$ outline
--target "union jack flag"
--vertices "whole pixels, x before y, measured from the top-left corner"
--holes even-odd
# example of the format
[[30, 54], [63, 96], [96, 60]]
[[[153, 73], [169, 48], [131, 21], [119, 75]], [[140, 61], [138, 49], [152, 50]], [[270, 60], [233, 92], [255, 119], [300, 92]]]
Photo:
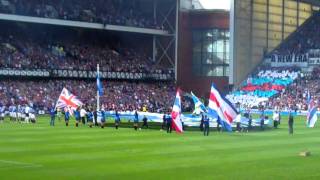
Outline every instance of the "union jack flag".
[[56, 104], [55, 109], [59, 108], [62, 109], [68, 109], [71, 114], [72, 114], [73, 110], [74, 110], [78, 107], [82, 105], [84, 104], [76, 97], [76, 96], [71, 93], [65, 88], [64, 87], [58, 99]]

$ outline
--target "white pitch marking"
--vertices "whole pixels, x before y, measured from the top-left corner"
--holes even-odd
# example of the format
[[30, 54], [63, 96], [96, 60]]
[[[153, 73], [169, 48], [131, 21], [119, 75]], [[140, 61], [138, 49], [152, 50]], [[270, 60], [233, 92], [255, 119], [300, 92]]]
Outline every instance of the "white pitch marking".
[[[17, 165], [19, 165], [15, 167], [20, 168], [30, 168], [41, 167], [44, 165], [31, 163], [26, 163], [17, 161], [1, 160], [0, 159], [0, 163], [2, 162], [8, 164]], [[0, 169], [6, 169], [11, 167], [0, 167]]]

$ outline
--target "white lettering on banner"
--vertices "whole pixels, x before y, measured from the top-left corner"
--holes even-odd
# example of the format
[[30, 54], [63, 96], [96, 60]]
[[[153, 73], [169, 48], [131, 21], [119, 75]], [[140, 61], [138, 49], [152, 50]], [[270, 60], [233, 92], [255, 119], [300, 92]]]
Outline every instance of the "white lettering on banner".
[[270, 56], [272, 57], [268, 59], [272, 67], [290, 66], [307, 67], [308, 65], [308, 55], [306, 54], [297, 54], [280, 55], [274, 54]]

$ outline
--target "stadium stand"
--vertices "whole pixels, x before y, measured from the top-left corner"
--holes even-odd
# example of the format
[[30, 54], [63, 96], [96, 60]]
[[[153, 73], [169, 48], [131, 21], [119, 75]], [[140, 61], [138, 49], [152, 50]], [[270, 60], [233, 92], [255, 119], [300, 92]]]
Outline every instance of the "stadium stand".
[[318, 99], [320, 90], [319, 81], [318, 79], [320, 70], [318, 63], [309, 60], [313, 58], [319, 61], [320, 55], [319, 51], [320, 47], [320, 12], [317, 12], [309, 19], [273, 51], [266, 55], [264, 62], [241, 84], [239, 88], [226, 97], [234, 103], [238, 103], [244, 106], [255, 107], [263, 106], [270, 109], [278, 108], [283, 109], [288, 109], [293, 106], [300, 110], [307, 110], [308, 103], [307, 100], [307, 93], [309, 92], [314, 100]]
[[[20, 69], [61, 69], [84, 70], [95, 70], [98, 63], [101, 65], [103, 71], [121, 72], [142, 73], [158, 73], [169, 72], [168, 68], [164, 66], [158, 65], [154, 68], [154, 63], [149, 55], [147, 55], [143, 44], [139, 44], [139, 46], [131, 47], [117, 40], [104, 39], [97, 34], [95, 38], [104, 40], [104, 42], [93, 40], [89, 40], [93, 33], [89, 33], [88, 37], [79, 39], [78, 37], [71, 34], [78, 33], [73, 31], [69, 32], [54, 32], [47, 29], [45, 33], [41, 32], [41, 28], [37, 29], [32, 26], [30, 31], [28, 28], [19, 28], [15, 26], [8, 26], [7, 30], [6, 32], [4, 27], [0, 34], [0, 61], [1, 67]], [[11, 29], [20, 29], [15, 32]]]
[[[173, 78], [173, 70], [169, 69], [165, 64], [157, 64], [151, 60], [148, 42], [148, 37], [142, 35], [126, 38], [130, 36], [119, 32], [111, 32], [82, 29], [69, 28], [57, 26], [29, 24], [25, 23], [7, 22], [0, 22], [2, 28], [0, 34], [0, 70], [11, 69], [23, 71], [35, 69], [38, 70], [82, 70], [94, 72], [94, 76], [85, 78], [77, 77], [66, 77], [56, 78], [51, 76], [45, 77], [16, 77], [8, 76], [0, 79], [0, 96], [1, 102], [4, 106], [31, 104], [34, 110], [47, 110], [55, 104], [64, 86], [77, 96], [87, 105], [95, 108], [96, 104], [96, 80], [95, 80], [97, 64], [100, 64], [100, 73], [109, 72], [154, 74], [162, 74], [169, 71]], [[150, 112], [167, 112], [172, 106], [175, 95], [176, 88], [171, 78], [161, 81], [154, 79], [142, 78], [138, 79], [124, 78], [117, 78], [118, 76], [109, 80], [103, 79], [104, 95], [100, 97], [101, 105], [108, 110], [116, 110], [121, 111], [146, 109]]]
[[49, 18], [56, 19], [90, 22], [96, 22], [106, 24], [129, 26], [144, 28], [164, 29], [161, 25], [160, 25], [152, 18], [153, 16], [140, 7], [140, 0], [124, 0], [120, 1], [114, 0], [83, 1], [72, 0], [66, 1], [59, 1], [47, 0], [45, 1], [31, 0], [26, 3], [22, 0], [7, 0], [5, 1], [1, 1], [0, 6], [0, 12], [2, 13]]
[[[21, 104], [21, 105], [28, 104], [32, 104], [35, 110], [47, 110], [53, 106], [54, 106], [61, 91], [65, 87], [77, 96], [78, 96], [81, 101], [87, 105], [95, 107], [96, 101], [95, 94], [96, 96], [96, 84], [94, 80], [0, 80], [0, 92], [1, 104], [8, 106], [14, 104], [14, 105]], [[173, 83], [161, 82], [146, 83], [142, 82], [116, 81], [103, 81], [104, 89], [104, 96], [100, 97], [101, 104], [108, 110], [116, 110], [120, 111], [135, 110], [142, 110], [144, 106], [146, 107], [149, 112], [166, 112], [172, 105], [175, 93], [175, 87]]]
[[153, 17], [152, 13], [146, 12], [140, 5], [140, 0], [124, 0], [120, 1], [116, 0], [109, 0], [87, 1], [70, 0], [66, 1], [61, 0], [57, 1], [51, 0], [42, 1], [36, 0], [31, 0], [26, 3], [22, 0], [5, 0], [0, 2], [0, 13], [40, 17], [56, 19], [90, 22], [96, 22], [106, 24], [120, 25], [137, 27], [144, 28], [163, 29], [163, 26], [159, 25], [152, 17]]

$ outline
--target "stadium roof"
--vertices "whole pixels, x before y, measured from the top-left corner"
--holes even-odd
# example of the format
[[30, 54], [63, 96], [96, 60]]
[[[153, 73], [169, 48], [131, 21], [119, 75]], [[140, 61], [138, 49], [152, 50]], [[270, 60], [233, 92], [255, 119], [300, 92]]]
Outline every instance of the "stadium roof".
[[300, 1], [304, 2], [315, 5], [320, 6], [320, 0], [302, 0]]

